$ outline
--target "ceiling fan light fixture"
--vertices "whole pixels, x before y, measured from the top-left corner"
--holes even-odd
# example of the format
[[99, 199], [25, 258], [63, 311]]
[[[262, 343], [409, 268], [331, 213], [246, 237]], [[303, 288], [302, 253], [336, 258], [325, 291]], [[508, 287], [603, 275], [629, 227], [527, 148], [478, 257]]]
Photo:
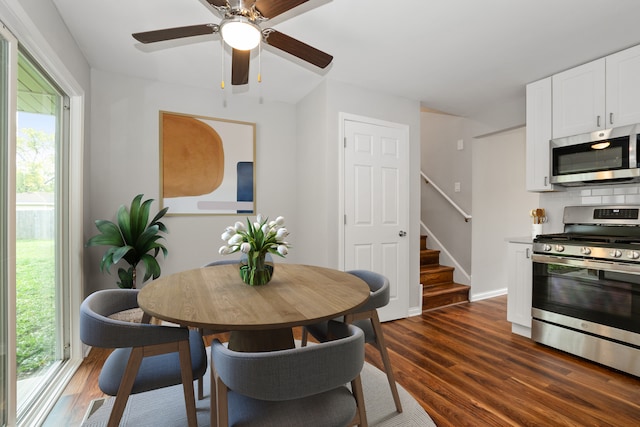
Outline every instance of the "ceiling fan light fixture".
[[246, 17], [239, 16], [224, 21], [221, 25], [220, 31], [223, 39], [228, 45], [235, 49], [242, 50], [251, 50], [260, 44], [261, 34], [260, 28], [255, 24], [249, 21]]

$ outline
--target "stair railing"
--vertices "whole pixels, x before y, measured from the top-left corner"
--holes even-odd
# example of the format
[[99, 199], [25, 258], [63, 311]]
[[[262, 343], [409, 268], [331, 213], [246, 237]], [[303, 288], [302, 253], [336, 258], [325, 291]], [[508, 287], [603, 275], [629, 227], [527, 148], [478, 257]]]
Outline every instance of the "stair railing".
[[426, 183], [431, 185], [434, 189], [460, 213], [464, 217], [465, 222], [469, 222], [472, 218], [472, 216], [468, 214], [457, 205], [450, 197], [431, 180], [425, 173], [421, 171], [421, 175]]

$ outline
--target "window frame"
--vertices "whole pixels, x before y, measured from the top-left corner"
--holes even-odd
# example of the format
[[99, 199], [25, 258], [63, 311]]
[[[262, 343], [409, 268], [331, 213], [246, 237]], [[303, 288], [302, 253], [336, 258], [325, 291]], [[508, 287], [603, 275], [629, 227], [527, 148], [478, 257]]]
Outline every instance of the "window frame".
[[[85, 91], [37, 27], [28, 17], [18, 3], [8, 5], [0, 2], [0, 14], [4, 22], [0, 22], [0, 27], [11, 33], [16, 41], [16, 54], [15, 65], [17, 69], [17, 46], [21, 45], [69, 97], [68, 159], [65, 167], [68, 167], [68, 181], [66, 185], [66, 193], [61, 200], [67, 210], [66, 216], [69, 227], [65, 229], [65, 238], [67, 245], [60, 279], [69, 282], [69, 293], [65, 296], [64, 307], [68, 310], [70, 327], [69, 346], [69, 358], [43, 392], [44, 398], [31, 407], [29, 412], [17, 418], [16, 397], [15, 350], [7, 363], [10, 368], [7, 376], [9, 392], [7, 397], [8, 425], [38, 425], [42, 423], [82, 361], [89, 349], [81, 343], [79, 336], [79, 308], [84, 295], [83, 256], [84, 252], [83, 181], [83, 149], [85, 129]], [[15, 290], [9, 290], [8, 300], [14, 302], [8, 304], [7, 317], [13, 320], [14, 327], [8, 327], [9, 335], [13, 334], [13, 341], [10, 336], [8, 341], [14, 344], [10, 347], [15, 349]], [[17, 109], [15, 102], [16, 97], [12, 95], [14, 105], [10, 109], [14, 127], [9, 133], [15, 135], [15, 113]], [[9, 205], [15, 208], [15, 190]], [[17, 71], [14, 70], [14, 77], [10, 81], [17, 82]], [[15, 230], [15, 218], [12, 225], [11, 229]], [[13, 237], [8, 237], [15, 241], [15, 231]]]

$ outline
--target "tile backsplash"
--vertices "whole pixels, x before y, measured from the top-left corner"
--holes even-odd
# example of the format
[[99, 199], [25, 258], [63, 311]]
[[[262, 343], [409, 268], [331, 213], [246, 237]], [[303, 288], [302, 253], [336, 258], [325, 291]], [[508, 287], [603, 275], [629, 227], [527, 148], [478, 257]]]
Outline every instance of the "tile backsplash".
[[625, 184], [623, 185], [614, 185], [587, 187], [572, 187], [560, 188], [559, 191], [543, 193], [540, 194], [540, 207], [545, 208], [547, 213], [548, 221], [545, 225], [544, 232], [546, 233], [563, 232], [563, 224], [562, 220], [563, 212], [565, 206], [581, 205], [620, 204], [640, 205], [640, 184]]
[[588, 188], [580, 190], [581, 204], [636, 204], [640, 203], [640, 198], [638, 184], [634, 185], [629, 185], [621, 187], [604, 187]]

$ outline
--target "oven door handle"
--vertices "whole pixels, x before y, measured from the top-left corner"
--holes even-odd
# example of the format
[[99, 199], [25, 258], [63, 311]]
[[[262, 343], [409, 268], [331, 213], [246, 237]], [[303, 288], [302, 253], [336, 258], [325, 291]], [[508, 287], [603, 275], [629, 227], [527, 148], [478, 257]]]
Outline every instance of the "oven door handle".
[[576, 258], [552, 256], [548, 255], [533, 254], [531, 259], [533, 263], [563, 265], [601, 270], [625, 273], [629, 274], [640, 275], [640, 265], [636, 264], [631, 264], [612, 262], [597, 260]]

